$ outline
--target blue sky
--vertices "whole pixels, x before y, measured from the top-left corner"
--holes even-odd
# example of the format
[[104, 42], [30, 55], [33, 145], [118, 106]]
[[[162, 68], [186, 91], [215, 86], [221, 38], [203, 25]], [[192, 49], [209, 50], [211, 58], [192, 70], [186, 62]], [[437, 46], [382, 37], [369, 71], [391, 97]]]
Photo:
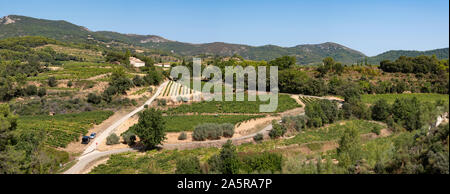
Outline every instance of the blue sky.
[[159, 35], [171, 40], [194, 43], [223, 42], [245, 44], [256, 46], [270, 44], [282, 46], [294, 46], [300, 44], [313, 44], [327, 42], [335, 42], [360, 51], [371, 56], [390, 50], [398, 49], [413, 50], [426, 50], [449, 47], [449, 0], [368, 0], [364, 1], [344, 0], [303, 1], [297, 0], [195, 0], [126, 0], [38, 0], [0, 0], [0, 16], [15, 14], [47, 19], [64, 20], [87, 27], [92, 30], [105, 30], [126, 33]]

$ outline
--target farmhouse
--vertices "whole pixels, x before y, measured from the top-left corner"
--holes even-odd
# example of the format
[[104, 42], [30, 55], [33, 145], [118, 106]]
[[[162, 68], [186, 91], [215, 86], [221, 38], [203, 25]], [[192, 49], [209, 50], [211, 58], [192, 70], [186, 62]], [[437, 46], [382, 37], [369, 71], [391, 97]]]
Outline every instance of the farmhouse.
[[141, 60], [134, 57], [130, 57], [130, 64], [134, 66], [135, 67], [141, 67], [145, 66], [145, 62], [141, 61]]

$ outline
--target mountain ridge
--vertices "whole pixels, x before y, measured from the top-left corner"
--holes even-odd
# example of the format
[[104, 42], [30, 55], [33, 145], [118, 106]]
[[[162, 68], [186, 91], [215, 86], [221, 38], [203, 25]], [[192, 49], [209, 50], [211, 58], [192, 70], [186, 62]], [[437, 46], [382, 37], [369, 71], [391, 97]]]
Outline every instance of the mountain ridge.
[[[381, 56], [387, 56], [390, 61], [393, 56], [397, 56], [396, 52], [405, 53], [406, 51], [389, 51], [373, 57], [369, 57], [361, 52], [334, 42], [326, 42], [318, 44], [301, 44], [291, 47], [284, 47], [270, 44], [261, 46], [254, 46], [242, 44], [237, 44], [221, 42], [201, 43], [197, 44], [170, 40], [158, 35], [149, 35], [127, 34], [109, 31], [92, 31], [83, 26], [77, 25], [64, 20], [49, 20], [17, 15], [10, 15], [0, 18], [0, 39], [17, 36], [41, 36], [63, 41], [76, 42], [85, 42], [91, 39], [105, 43], [112, 42], [121, 42], [126, 44], [165, 51], [178, 54], [184, 56], [209, 55], [231, 56], [237, 54], [247, 59], [256, 60], [269, 60], [286, 55], [295, 56], [300, 64], [320, 64], [323, 58], [328, 57], [332, 57], [336, 60], [348, 64], [353, 64], [367, 57], [371, 63], [379, 63]], [[408, 51], [413, 53], [409, 55], [419, 54], [422, 52], [426, 54], [433, 53], [432, 51]], [[443, 57], [448, 57], [448, 47], [447, 52], [443, 51], [439, 51]]]

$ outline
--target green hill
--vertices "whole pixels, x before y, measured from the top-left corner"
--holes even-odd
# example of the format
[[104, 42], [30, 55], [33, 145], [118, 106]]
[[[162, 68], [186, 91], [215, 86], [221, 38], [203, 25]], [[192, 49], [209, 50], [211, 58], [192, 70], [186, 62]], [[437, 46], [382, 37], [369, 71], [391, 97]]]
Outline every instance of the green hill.
[[439, 59], [448, 59], [449, 57], [449, 48], [441, 48], [443, 49], [438, 49], [426, 51], [415, 51], [397, 50], [389, 51], [373, 57], [370, 57], [368, 60], [370, 64], [378, 64], [382, 61], [385, 60], [389, 60], [393, 61], [397, 59], [401, 56], [415, 57], [418, 56], [423, 55], [430, 56], [435, 55]]
[[286, 55], [296, 56], [300, 64], [305, 64], [320, 63], [323, 58], [330, 56], [343, 63], [353, 63], [366, 56], [364, 54], [341, 45], [334, 43], [313, 44], [307, 45], [300, 45], [293, 47], [282, 47], [271, 45], [261, 46], [257, 47], [245, 45], [223, 43], [219, 42], [202, 44], [192, 44], [168, 40], [158, 36], [152, 35], [146, 35], [124, 34], [113, 32], [103, 31], [93, 32], [84, 27], [72, 24], [65, 21], [58, 21], [39, 19], [23, 16], [11, 15], [0, 18], [0, 39], [11, 37], [24, 36], [42, 36], [62, 41], [75, 42], [90, 42], [108, 44], [116, 42], [169, 52], [185, 56], [192, 56], [205, 54], [225, 56], [240, 55], [247, 59], [254, 60], [269, 60]]

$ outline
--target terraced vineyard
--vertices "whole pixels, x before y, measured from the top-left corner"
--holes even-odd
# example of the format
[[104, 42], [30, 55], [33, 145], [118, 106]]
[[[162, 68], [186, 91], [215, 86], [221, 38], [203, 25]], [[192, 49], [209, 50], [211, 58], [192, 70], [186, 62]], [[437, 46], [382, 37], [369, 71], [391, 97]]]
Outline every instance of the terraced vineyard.
[[306, 105], [307, 105], [311, 103], [315, 102], [319, 100], [318, 98], [309, 97], [305, 96], [299, 96], [299, 99]]
[[42, 81], [46, 80], [50, 77], [54, 76], [57, 80], [70, 79], [85, 79], [104, 74], [110, 73], [113, 71], [113, 67], [115, 67], [118, 65], [110, 64], [99, 63], [83, 62], [64, 62], [61, 67], [56, 67], [57, 69], [49, 71], [42, 73], [35, 77], [28, 78], [29, 81]]
[[[247, 95], [245, 95], [244, 101], [219, 101], [221, 102], [213, 101], [207, 101], [197, 102], [190, 104], [184, 104], [180, 106], [166, 110], [164, 113], [171, 114], [196, 113], [259, 113], [259, 106], [262, 104], [269, 104], [269, 102], [261, 101], [257, 98], [256, 101], [247, 101]], [[301, 106], [292, 98], [288, 95], [280, 94], [278, 97], [278, 106], [276, 112], [283, 112], [287, 110], [293, 109]]]
[[53, 147], [66, 147], [70, 142], [75, 141], [79, 139], [81, 135], [85, 135], [91, 127], [95, 124], [99, 124], [111, 116], [114, 113], [111, 111], [95, 111], [91, 112], [86, 112], [75, 114], [64, 114], [52, 116], [46, 116], [42, 115], [34, 116], [23, 116], [18, 119], [18, 130], [32, 130], [45, 131], [46, 135], [45, 143]]
[[166, 122], [166, 132], [170, 132], [193, 131], [194, 127], [200, 124], [207, 123], [216, 123], [220, 124], [225, 123], [236, 124], [245, 121], [253, 119], [260, 118], [264, 117], [266, 115], [209, 115], [183, 115], [179, 116], [165, 116], [164, 119]]
[[173, 81], [170, 81], [163, 90], [163, 91], [160, 95], [160, 97], [169, 97], [184, 96], [196, 93], [191, 89], [187, 87]]

